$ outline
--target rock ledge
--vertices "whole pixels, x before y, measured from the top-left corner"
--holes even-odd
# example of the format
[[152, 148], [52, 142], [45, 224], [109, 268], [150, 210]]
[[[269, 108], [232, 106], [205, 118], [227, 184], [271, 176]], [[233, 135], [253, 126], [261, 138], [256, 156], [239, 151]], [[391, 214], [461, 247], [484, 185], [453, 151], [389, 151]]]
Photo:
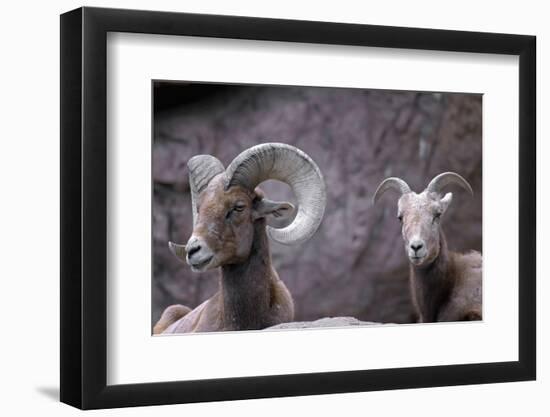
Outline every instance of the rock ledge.
[[353, 317], [327, 317], [312, 321], [304, 321], [284, 323], [270, 327], [264, 330], [283, 329], [293, 329], [316, 328], [341, 327], [373, 325], [379, 325], [384, 323], [361, 321]]

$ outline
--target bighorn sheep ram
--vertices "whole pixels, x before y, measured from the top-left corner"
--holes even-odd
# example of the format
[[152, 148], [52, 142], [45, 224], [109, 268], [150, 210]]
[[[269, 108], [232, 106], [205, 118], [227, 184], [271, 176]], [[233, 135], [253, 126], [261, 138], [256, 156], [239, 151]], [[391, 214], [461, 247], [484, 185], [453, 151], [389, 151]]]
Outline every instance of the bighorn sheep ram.
[[[305, 242], [315, 233], [323, 217], [326, 201], [325, 183], [318, 167], [308, 155], [293, 146], [277, 143], [266, 143], [245, 150], [225, 169], [219, 160], [209, 155], [194, 156], [188, 163], [193, 216], [193, 232], [186, 245], [179, 245], [169, 242], [169, 247], [179, 259], [188, 263], [194, 271], [198, 272], [220, 267], [221, 273], [218, 292], [193, 310], [181, 305], [174, 305], [167, 308], [154, 328], [153, 334], [261, 329], [293, 320], [294, 308], [292, 297], [272, 265], [268, 237], [282, 244], [297, 244]], [[266, 225], [266, 216], [279, 217], [292, 214], [295, 208], [289, 203], [269, 201], [256, 186], [269, 178], [287, 183], [293, 189], [298, 205], [298, 211], [293, 222], [280, 230]]]
[[447, 172], [436, 176], [422, 193], [418, 194], [412, 191], [405, 181], [394, 177], [385, 179], [379, 186], [374, 195], [373, 202], [377, 202], [382, 194], [389, 190], [396, 190], [401, 194], [398, 203], [398, 218], [402, 224], [402, 233], [408, 258], [410, 262], [410, 289], [413, 303], [419, 322], [480, 320], [482, 316], [482, 255], [475, 251], [464, 254], [455, 253], [448, 250], [446, 239], [441, 227], [441, 220], [452, 200], [452, 193], [448, 193], [442, 197], [441, 190], [449, 184], [457, 184], [473, 195], [472, 188], [464, 178], [454, 172]]

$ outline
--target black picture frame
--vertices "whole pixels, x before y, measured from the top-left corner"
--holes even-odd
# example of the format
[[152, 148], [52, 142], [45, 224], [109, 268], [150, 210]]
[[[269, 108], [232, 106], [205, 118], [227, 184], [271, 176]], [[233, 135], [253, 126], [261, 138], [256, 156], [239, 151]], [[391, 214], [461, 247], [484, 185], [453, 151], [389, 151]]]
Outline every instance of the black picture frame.
[[[532, 380], [536, 378], [536, 108], [536, 40], [533, 36], [303, 21], [84, 7], [61, 15], [61, 306], [61, 371], [60, 375], [61, 401], [79, 408], [86, 409], [290, 396]], [[120, 385], [107, 385], [106, 301], [107, 297], [107, 179], [106, 42], [108, 32], [121, 32], [329, 44], [515, 55], [519, 57], [519, 332], [519, 361], [507, 362], [267, 376]]]

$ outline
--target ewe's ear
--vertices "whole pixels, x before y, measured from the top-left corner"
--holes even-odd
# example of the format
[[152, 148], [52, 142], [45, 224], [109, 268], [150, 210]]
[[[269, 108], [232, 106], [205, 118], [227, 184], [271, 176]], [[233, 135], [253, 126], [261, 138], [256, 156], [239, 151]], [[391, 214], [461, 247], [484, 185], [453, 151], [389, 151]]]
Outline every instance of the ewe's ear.
[[449, 192], [440, 200], [442, 207], [443, 212], [445, 212], [449, 206], [452, 201], [452, 198], [453, 196], [451, 192]]
[[264, 198], [254, 203], [252, 214], [253, 220], [264, 218], [270, 215], [279, 218], [286, 218], [290, 217], [293, 213], [295, 209], [293, 205], [287, 202], [277, 202]]

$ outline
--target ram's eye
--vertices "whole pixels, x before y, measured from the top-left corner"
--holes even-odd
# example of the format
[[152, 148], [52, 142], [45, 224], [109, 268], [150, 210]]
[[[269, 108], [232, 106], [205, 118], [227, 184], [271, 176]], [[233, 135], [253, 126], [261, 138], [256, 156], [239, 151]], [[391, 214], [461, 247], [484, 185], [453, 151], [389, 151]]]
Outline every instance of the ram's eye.
[[245, 205], [241, 204], [235, 206], [228, 211], [226, 215], [226, 219], [229, 219], [231, 216], [233, 212], [242, 212], [246, 207]]
[[435, 221], [439, 219], [440, 219], [442, 213], [438, 212], [434, 214], [433, 219]]

